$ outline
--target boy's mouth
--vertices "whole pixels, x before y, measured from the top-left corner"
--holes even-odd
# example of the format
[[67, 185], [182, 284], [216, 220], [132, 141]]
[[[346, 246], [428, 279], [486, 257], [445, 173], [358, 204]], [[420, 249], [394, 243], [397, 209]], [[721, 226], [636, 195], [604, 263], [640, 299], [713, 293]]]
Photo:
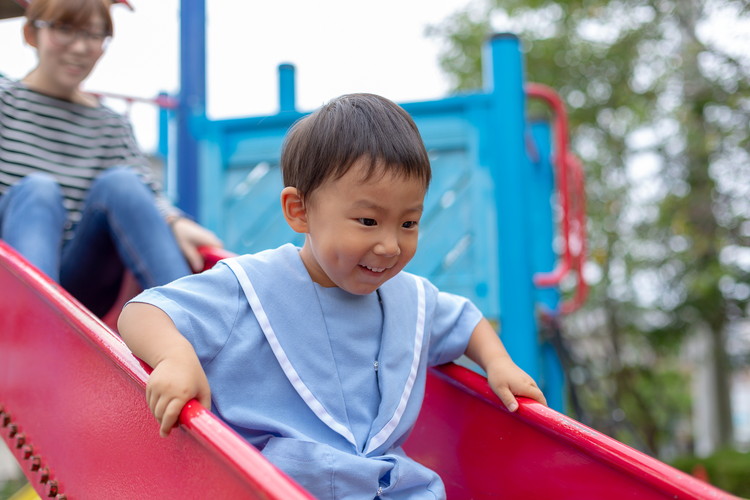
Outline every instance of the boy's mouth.
[[360, 267], [362, 267], [372, 272], [376, 273], [380, 273], [386, 270], [386, 268], [371, 267], [366, 265], [360, 265]]

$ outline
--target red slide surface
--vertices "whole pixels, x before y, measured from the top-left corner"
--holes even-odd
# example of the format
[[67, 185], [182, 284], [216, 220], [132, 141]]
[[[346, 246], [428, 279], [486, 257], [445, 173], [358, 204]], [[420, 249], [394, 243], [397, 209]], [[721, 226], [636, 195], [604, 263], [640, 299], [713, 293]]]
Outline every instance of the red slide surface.
[[[83, 498], [228, 498], [300, 499], [311, 497], [196, 401], [186, 406], [180, 417], [181, 426], [166, 439], [159, 438], [157, 425], [145, 403], [144, 390], [148, 372], [111, 329], [0, 241], [0, 433], [40, 496], [72, 500]], [[406, 447], [411, 456], [441, 473], [451, 500], [491, 498], [620, 499], [727, 499], [736, 498], [607, 437], [537, 403], [523, 400], [517, 414], [508, 413], [489, 389], [484, 378], [460, 366], [448, 365], [430, 371], [424, 409]], [[224, 255], [208, 252], [211, 263]]]

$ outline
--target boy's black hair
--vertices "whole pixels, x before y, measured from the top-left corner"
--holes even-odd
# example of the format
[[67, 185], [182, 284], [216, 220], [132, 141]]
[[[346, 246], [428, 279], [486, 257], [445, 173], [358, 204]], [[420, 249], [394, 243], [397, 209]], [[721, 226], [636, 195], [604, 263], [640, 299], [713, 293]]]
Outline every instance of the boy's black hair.
[[427, 190], [431, 177], [430, 162], [420, 134], [413, 120], [405, 110], [390, 100], [373, 94], [348, 94], [335, 99], [313, 113], [296, 122], [285, 139], [281, 156], [281, 167], [284, 185], [297, 188], [303, 199], [329, 179], [337, 179], [344, 175], [359, 158], [370, 162], [364, 181], [376, 174], [394, 173], [403, 177], [420, 179]]

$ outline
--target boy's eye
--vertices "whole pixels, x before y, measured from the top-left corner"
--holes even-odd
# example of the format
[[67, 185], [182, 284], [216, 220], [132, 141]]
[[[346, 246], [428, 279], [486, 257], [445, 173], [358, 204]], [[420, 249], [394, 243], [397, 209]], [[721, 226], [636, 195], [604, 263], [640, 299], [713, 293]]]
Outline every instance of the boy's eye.
[[374, 226], [377, 224], [375, 220], [370, 218], [359, 218], [358, 221], [362, 224], [366, 226]]
[[403, 223], [402, 227], [408, 229], [416, 227], [418, 224], [418, 222], [416, 221], [408, 221]]

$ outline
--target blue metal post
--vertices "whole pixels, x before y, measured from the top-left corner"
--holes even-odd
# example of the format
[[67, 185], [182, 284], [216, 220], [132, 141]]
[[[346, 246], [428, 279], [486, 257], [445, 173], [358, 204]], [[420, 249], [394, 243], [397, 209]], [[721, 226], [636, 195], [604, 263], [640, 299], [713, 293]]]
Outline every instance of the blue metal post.
[[503, 342], [516, 363], [536, 379], [540, 379], [539, 351], [530, 247], [532, 243], [529, 237], [528, 202], [529, 162], [525, 149], [526, 120], [523, 61], [518, 37], [508, 34], [501, 34], [493, 37], [490, 43], [490, 57], [485, 57], [485, 80], [491, 104], [489, 140], [493, 142], [490, 166], [495, 184], [495, 204], [498, 224], [501, 328]]
[[180, 21], [180, 94], [177, 118], [177, 205], [185, 212], [194, 216], [198, 216], [199, 202], [198, 191], [199, 185], [198, 152], [198, 143], [195, 132], [196, 120], [205, 116], [206, 98], [205, 0], [181, 0]]
[[[533, 244], [531, 249], [534, 272], [547, 272], [555, 267], [557, 258], [552, 243], [555, 234], [553, 211], [551, 201], [555, 186], [552, 161], [552, 131], [549, 123], [545, 121], [531, 124], [531, 130], [537, 158], [528, 165], [532, 178], [529, 186], [531, 196], [530, 225]], [[554, 346], [548, 340], [539, 344], [542, 377], [539, 382], [545, 393], [549, 407], [564, 413], [565, 407], [564, 395], [565, 381], [563, 369]], [[536, 302], [551, 314], [558, 309], [560, 296], [559, 289], [550, 287], [536, 290]], [[556, 328], [552, 324], [549, 328]]]
[[279, 85], [279, 111], [281, 112], [296, 111], [296, 102], [295, 95], [296, 91], [295, 76], [295, 69], [294, 65], [287, 63], [278, 65]]

